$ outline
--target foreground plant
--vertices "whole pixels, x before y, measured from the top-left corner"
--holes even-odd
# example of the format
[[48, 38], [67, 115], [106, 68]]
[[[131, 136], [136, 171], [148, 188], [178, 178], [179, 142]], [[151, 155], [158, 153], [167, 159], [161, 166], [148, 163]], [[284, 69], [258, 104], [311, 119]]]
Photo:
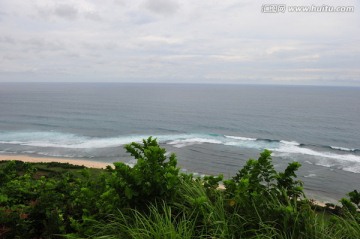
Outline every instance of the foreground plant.
[[[38, 169], [27, 163], [11, 162], [0, 165], [0, 238], [60, 238], [64, 237], [71, 238], [227, 238], [285, 238], [356, 239], [360, 238], [359, 212], [360, 194], [356, 190], [348, 194], [349, 198], [341, 200], [343, 207], [338, 206], [335, 211], [318, 207], [316, 212], [304, 195], [301, 182], [296, 179], [296, 172], [301, 165], [297, 163], [290, 163], [283, 172], [277, 172], [272, 163], [270, 151], [265, 150], [257, 160], [251, 158], [242, 169], [231, 179], [224, 181], [225, 190], [218, 190], [219, 183], [223, 180], [222, 176], [208, 176], [201, 178], [196, 178], [191, 175], [180, 174], [175, 154], [167, 156], [166, 150], [160, 147], [156, 140], [150, 137], [141, 143], [132, 143], [124, 147], [137, 161], [133, 168], [123, 163], [114, 163], [115, 167], [103, 170], [72, 168], [65, 164], [62, 173], [56, 170], [49, 173], [49, 168]], [[51, 166], [63, 167], [55, 164]]]
[[150, 202], [154, 202], [159, 199], [167, 201], [174, 197], [175, 194], [180, 182], [179, 168], [177, 166], [177, 162], [175, 154], [171, 154], [168, 158], [166, 155], [166, 150], [160, 147], [156, 140], [151, 137], [144, 139], [142, 144], [136, 143], [134, 142], [125, 146], [125, 149], [138, 161], [133, 167], [121, 162], [114, 163], [115, 167], [111, 184], [126, 205], [132, 207], [142, 207]]
[[295, 172], [300, 168], [301, 164], [294, 162], [290, 163], [284, 172], [276, 172], [271, 161], [271, 151], [265, 149], [257, 160], [253, 159], [248, 160], [245, 166], [231, 179], [224, 182], [228, 196], [234, 198], [248, 196], [255, 201], [258, 198], [265, 198], [270, 195], [286, 200], [291, 199], [295, 200], [304, 195], [303, 191], [302, 182], [298, 180], [295, 180], [296, 176]]

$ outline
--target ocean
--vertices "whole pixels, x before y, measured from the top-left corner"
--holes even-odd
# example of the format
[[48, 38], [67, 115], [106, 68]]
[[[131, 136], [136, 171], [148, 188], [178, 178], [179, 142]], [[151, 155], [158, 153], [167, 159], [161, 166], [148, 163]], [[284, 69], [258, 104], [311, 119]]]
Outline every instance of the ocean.
[[249, 158], [257, 158], [262, 150], [269, 149], [273, 152], [273, 159], [276, 169], [283, 170], [291, 161], [299, 161], [302, 165], [297, 174], [299, 179], [303, 181], [306, 192], [316, 199], [335, 202], [353, 189], [360, 189], [360, 88], [352, 87], [288, 86], [230, 85], [178, 84], [74, 83], [0, 83], [0, 154], [24, 154], [32, 156], [45, 157], [77, 158], [95, 161], [108, 162], [122, 161], [132, 165], [136, 162], [125, 152], [123, 145], [153, 135], [167, 151], [176, 153], [179, 165], [183, 171], [201, 175], [210, 175], [223, 174], [225, 178], [233, 177]]

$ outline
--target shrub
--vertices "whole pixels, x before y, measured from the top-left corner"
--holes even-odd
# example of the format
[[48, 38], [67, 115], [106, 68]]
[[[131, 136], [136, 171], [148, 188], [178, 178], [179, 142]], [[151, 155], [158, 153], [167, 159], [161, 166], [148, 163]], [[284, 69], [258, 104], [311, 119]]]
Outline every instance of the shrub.
[[113, 177], [110, 183], [125, 204], [131, 207], [142, 207], [150, 202], [154, 202], [159, 199], [166, 201], [173, 198], [179, 186], [180, 182], [179, 168], [177, 166], [177, 162], [175, 154], [171, 154], [168, 158], [166, 155], [166, 150], [160, 147], [156, 139], [150, 138], [143, 140], [143, 144], [136, 143], [134, 142], [125, 146], [126, 151], [136, 158], [137, 162], [133, 168], [121, 162], [114, 163], [115, 167], [113, 171]]
[[302, 181], [294, 180], [296, 177], [295, 171], [302, 165], [296, 162], [290, 163], [284, 172], [276, 172], [271, 161], [271, 151], [265, 149], [257, 160], [251, 159], [247, 161], [246, 165], [231, 179], [224, 182], [226, 189], [226, 193], [230, 198], [245, 197], [250, 200], [254, 200], [259, 198], [263, 199], [269, 196], [273, 197], [274, 196], [286, 201], [289, 199], [296, 199], [303, 195]]

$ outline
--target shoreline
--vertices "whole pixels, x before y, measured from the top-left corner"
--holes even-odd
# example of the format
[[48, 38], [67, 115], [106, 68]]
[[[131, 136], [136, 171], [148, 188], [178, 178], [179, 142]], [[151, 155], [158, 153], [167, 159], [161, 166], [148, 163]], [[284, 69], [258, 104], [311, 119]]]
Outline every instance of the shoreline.
[[109, 165], [112, 166], [112, 163], [100, 162], [96, 161], [92, 161], [81, 159], [75, 159], [77, 158], [71, 159], [66, 158], [50, 157], [38, 157], [26, 155], [20, 155], [16, 154], [14, 155], [4, 154], [0, 154], [0, 161], [5, 161], [16, 160], [25, 162], [36, 163], [48, 163], [52, 162], [67, 163], [76, 165], [83, 166], [90, 168], [107, 168], [105, 167]]

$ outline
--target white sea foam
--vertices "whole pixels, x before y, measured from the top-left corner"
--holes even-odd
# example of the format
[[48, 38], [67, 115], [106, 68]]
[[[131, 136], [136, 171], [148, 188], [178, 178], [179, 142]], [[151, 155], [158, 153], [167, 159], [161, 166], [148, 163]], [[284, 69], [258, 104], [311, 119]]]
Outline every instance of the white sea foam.
[[[310, 160], [315, 164], [320, 163], [324, 166], [344, 165], [344, 170], [358, 172], [357, 169], [349, 169], [344, 162], [353, 162], [357, 165], [360, 164], [360, 156], [349, 151], [341, 153], [322, 151], [309, 148], [294, 141], [260, 140], [238, 136], [199, 134], [177, 134], [173, 135], [161, 135], [155, 136], [160, 143], [165, 143], [174, 147], [180, 148], [200, 144], [214, 144], [231, 146], [244, 148], [259, 149], [257, 150], [269, 149], [280, 155], [290, 156], [295, 154], [306, 155], [317, 158], [317, 160]], [[0, 132], [0, 144], [6, 144], [47, 148], [87, 149], [99, 149], [103, 148], [116, 147], [133, 142], [140, 142], [149, 136], [141, 135], [129, 135], [114, 137], [103, 138], [82, 136], [73, 134], [50, 131], [48, 132]], [[32, 152], [35, 149], [25, 149]], [[73, 156], [68, 153], [64, 152], [68, 156]], [[341, 150], [345, 151], [346, 147]], [[35, 150], [37, 152], [42, 150]]]
[[309, 174], [304, 176], [305, 178], [312, 177], [316, 177], [318, 175], [311, 173]]
[[[80, 149], [91, 149], [116, 147], [133, 142], [141, 142], [143, 139], [149, 137], [144, 135], [133, 135], [104, 138], [80, 136], [68, 133], [50, 132], [12, 132], [8, 133], [0, 133], [0, 144], [7, 144], [48, 148], [57, 148]], [[179, 134], [177, 135], [163, 135], [155, 136], [160, 143], [166, 143], [174, 146], [175, 147], [183, 147], [191, 145], [207, 143], [216, 144], [221, 144], [224, 142], [206, 135], [186, 134]]]
[[224, 145], [231, 146], [241, 147], [246, 148], [257, 149], [261, 150], [267, 147], [263, 144], [265, 143], [254, 141], [240, 141], [236, 140], [238, 141], [228, 141], [224, 143]]
[[299, 143], [295, 141], [288, 141], [282, 140], [279, 142], [287, 145], [300, 146], [300, 143]]
[[331, 168], [337, 165], [328, 161], [321, 161], [319, 162], [314, 163], [315, 165], [324, 167]]
[[350, 152], [353, 152], [357, 150], [355, 149], [351, 149], [343, 147], [331, 146], [329, 147], [336, 150], [338, 150]]
[[115, 147], [123, 145], [130, 142], [140, 142], [142, 138], [141, 137], [137, 138], [131, 137], [126, 138], [103, 138], [105, 139], [97, 138], [86, 138], [74, 140], [69, 140], [65, 141], [56, 139], [30, 140], [31, 141], [0, 141], [0, 143], [5, 144], [13, 144], [27, 146], [41, 147], [48, 148], [50, 147], [57, 148], [84, 149], [93, 148], [102, 148]]
[[32, 151], [26, 150], [27, 151], [22, 151], [22, 153], [29, 154], [36, 154], [37, 152], [36, 151]]
[[278, 148], [271, 149], [271, 150], [279, 152], [281, 152], [293, 154], [300, 154], [312, 156], [315, 156], [323, 158], [327, 158], [331, 159], [348, 161], [360, 163], [360, 156], [352, 154], [337, 154], [329, 152], [316, 151], [312, 149], [303, 147], [299, 147], [295, 145], [282, 145]]
[[355, 173], [360, 173], [360, 165], [354, 165], [347, 167], [343, 167], [342, 170]]
[[181, 148], [187, 146], [199, 144], [209, 143], [212, 144], [223, 144], [223, 142], [219, 140], [207, 138], [202, 138], [196, 137], [194, 138], [180, 139], [167, 142], [167, 144], [174, 146], [172, 147]]
[[[77, 154], [78, 155], [72, 154], [62, 154], [47, 152], [49, 153], [43, 152], [37, 152], [36, 154], [44, 156], [52, 157], [67, 158], [87, 158], [86, 156]], [[25, 153], [24, 151], [23, 153]]]
[[250, 141], [255, 141], [258, 139], [254, 138], [250, 138], [237, 136], [232, 136], [224, 135], [226, 138], [239, 140]]
[[100, 138], [81, 136], [76, 135], [67, 133], [53, 132], [10, 132], [8, 133], [0, 133], [0, 143], [3, 144], [21, 145], [26, 146], [42, 147], [47, 148], [47, 147], [62, 148], [80, 149], [95, 148], [100, 148], [115, 147], [126, 144], [132, 142], [139, 142], [147, 136], [128, 136], [120, 137], [104, 138]]

